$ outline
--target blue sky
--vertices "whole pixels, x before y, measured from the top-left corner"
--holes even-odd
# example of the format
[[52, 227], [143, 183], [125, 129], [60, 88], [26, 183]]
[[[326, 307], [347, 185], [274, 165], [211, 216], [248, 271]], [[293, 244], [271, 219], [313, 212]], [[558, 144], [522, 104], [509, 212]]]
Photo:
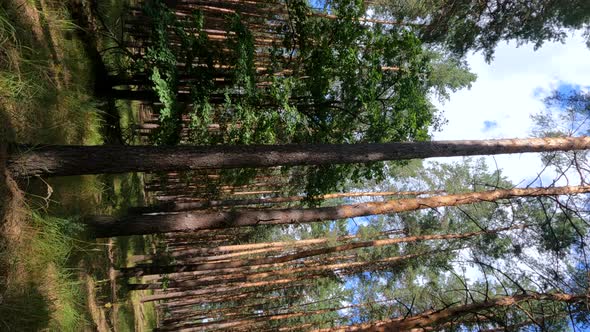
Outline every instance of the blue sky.
[[[563, 43], [547, 43], [541, 48], [534, 52], [532, 45], [524, 45], [517, 48], [515, 43], [503, 43], [497, 46], [494, 60], [488, 65], [480, 53], [471, 54], [466, 58], [472, 70], [479, 77], [470, 90], [462, 90], [452, 94], [450, 100], [442, 104], [434, 100], [438, 107], [444, 111], [444, 115], [448, 122], [442, 132], [434, 133], [433, 138], [437, 140], [450, 139], [479, 139], [529, 137], [532, 124], [530, 115], [544, 110], [543, 100], [554, 89], [558, 88], [563, 91], [590, 86], [590, 51], [586, 46], [581, 34], [577, 33]], [[516, 183], [533, 178], [542, 167], [538, 158], [533, 154], [488, 157], [490, 166], [495, 168], [495, 162]]]
[[[479, 77], [470, 90], [465, 89], [452, 94], [450, 100], [442, 104], [435, 100], [432, 101], [443, 111], [448, 123], [441, 132], [434, 133], [433, 139], [438, 140], [513, 138], [521, 138], [530, 137], [533, 124], [530, 116], [545, 110], [543, 99], [556, 89], [565, 92], [590, 86], [590, 52], [579, 32], [562, 43], [547, 43], [535, 52], [530, 44], [516, 48], [515, 43], [502, 43], [496, 48], [495, 59], [488, 65], [481, 54], [471, 54], [466, 58], [472, 70]], [[497, 165], [512, 182], [521, 186], [529, 184], [543, 168], [538, 154], [500, 155], [486, 158], [491, 170]], [[553, 178], [553, 174], [547, 171], [535, 185], [549, 185]], [[462, 158], [434, 158], [440, 162], [456, 161]], [[474, 269], [469, 276], [473, 281], [478, 274]]]
[[371, 219], [374, 217], [372, 216], [366, 216], [362, 217], [358, 217], [352, 218], [347, 219], [347, 231], [351, 234], [355, 234], [359, 231], [359, 226], [363, 226], [369, 224]]
[[323, 0], [309, 0], [309, 2], [311, 5], [311, 7], [318, 8], [323, 8], [325, 4], [325, 1]]
[[498, 127], [498, 123], [497, 121], [493, 121], [485, 120], [483, 124], [483, 131], [485, 132], [493, 130]]

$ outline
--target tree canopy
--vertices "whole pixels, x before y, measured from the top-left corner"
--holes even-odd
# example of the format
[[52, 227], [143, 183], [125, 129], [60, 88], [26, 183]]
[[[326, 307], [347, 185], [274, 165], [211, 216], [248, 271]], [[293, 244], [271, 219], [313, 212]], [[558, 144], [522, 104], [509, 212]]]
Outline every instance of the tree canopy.
[[526, 1], [522, 0], [484, 1], [469, 0], [451, 1], [379, 0], [377, 10], [415, 28], [422, 40], [427, 43], [439, 44], [461, 57], [472, 51], [482, 51], [488, 61], [492, 60], [495, 48], [500, 42], [514, 40], [519, 44], [532, 43], [537, 49], [546, 41], [564, 41], [568, 33], [574, 30], [581, 30], [590, 47], [590, 4], [583, 0], [570, 1], [550, 0]]

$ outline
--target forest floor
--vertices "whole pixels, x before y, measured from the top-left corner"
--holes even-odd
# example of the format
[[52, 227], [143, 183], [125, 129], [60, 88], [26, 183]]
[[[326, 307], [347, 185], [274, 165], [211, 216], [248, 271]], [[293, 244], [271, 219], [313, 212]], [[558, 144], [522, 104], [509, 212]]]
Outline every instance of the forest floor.
[[[80, 28], [71, 18], [66, 1], [46, 0], [8, 0], [0, 3], [0, 331], [44, 330], [58, 331], [149, 331], [156, 323], [155, 308], [141, 306], [138, 294], [130, 296], [116, 278], [115, 269], [126, 264], [129, 255], [145, 253], [151, 247], [149, 238], [95, 239], [89, 236], [78, 221], [87, 214], [118, 214], [131, 204], [141, 204], [143, 197], [143, 179], [137, 174], [114, 176], [84, 176], [67, 178], [35, 179], [15, 182], [3, 169], [9, 149], [8, 142], [35, 144], [100, 144], [106, 141], [103, 102], [95, 98], [93, 90], [93, 65], [78, 34]], [[133, 114], [133, 105], [118, 105], [123, 120], [128, 121]], [[122, 2], [113, 0], [113, 5]]]

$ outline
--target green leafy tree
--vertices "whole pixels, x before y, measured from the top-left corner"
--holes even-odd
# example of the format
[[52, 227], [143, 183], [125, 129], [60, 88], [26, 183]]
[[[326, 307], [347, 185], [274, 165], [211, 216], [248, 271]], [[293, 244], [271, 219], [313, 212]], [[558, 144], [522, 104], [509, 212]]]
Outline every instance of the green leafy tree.
[[517, 44], [532, 43], [537, 49], [546, 41], [564, 41], [569, 30], [582, 28], [590, 46], [590, 5], [586, 0], [565, 1], [543, 0], [528, 1], [520, 0], [486, 1], [464, 0], [459, 1], [417, 0], [380, 0], [378, 9], [415, 28], [419, 33], [421, 39], [427, 43], [440, 44], [461, 57], [471, 51], [482, 51], [488, 61], [492, 60], [496, 45], [501, 41], [516, 40]]

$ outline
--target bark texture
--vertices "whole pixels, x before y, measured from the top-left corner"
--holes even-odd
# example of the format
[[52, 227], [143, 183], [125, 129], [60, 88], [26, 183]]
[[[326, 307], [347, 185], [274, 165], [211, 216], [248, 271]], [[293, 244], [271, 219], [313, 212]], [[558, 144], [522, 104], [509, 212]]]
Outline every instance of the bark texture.
[[402, 199], [380, 202], [362, 203], [330, 207], [250, 210], [227, 211], [207, 213], [199, 212], [186, 212], [171, 214], [162, 214], [131, 216], [118, 220], [108, 216], [96, 216], [86, 221], [94, 228], [96, 237], [104, 237], [201, 230], [206, 229], [225, 228], [264, 225], [293, 224], [315, 222], [373, 215], [396, 213], [421, 209], [470, 204], [480, 202], [489, 202], [518, 197], [528, 197], [561, 195], [585, 193], [590, 192], [590, 186], [568, 186], [566, 187], [538, 188], [517, 188], [506, 190], [495, 190], [419, 198]]
[[14, 177], [42, 176], [60, 176], [89, 174], [186, 170], [221, 168], [265, 167], [282, 166], [360, 163], [390, 160], [400, 160], [439, 157], [506, 154], [513, 153], [582, 150], [590, 148], [590, 137], [578, 137], [483, 140], [474, 140], [357, 144], [282, 145], [222, 146], [38, 146], [15, 146], [7, 162], [7, 167]]
[[[288, 197], [277, 197], [263, 198], [241, 199], [211, 200], [191, 202], [179, 202], [173, 201], [165, 202], [155, 205], [143, 207], [133, 207], [128, 210], [129, 213], [137, 214], [163, 212], [175, 212], [196, 210], [220, 207], [229, 207], [249, 205], [259, 205], [296, 202], [303, 201], [307, 196], [290, 196]], [[424, 195], [442, 193], [442, 189], [437, 191], [408, 191], [386, 192], [355, 192], [337, 193], [322, 195], [315, 198], [321, 200], [349, 197], [370, 197]]]

